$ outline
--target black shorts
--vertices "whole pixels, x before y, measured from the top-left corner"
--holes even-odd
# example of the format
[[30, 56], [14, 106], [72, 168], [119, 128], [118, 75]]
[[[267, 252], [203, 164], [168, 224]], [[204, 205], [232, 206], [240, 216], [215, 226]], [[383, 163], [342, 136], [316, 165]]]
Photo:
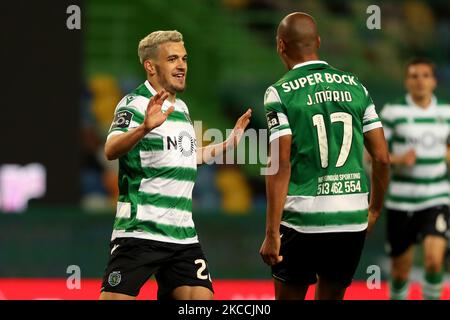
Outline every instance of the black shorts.
[[134, 238], [117, 238], [111, 242], [110, 246], [111, 254], [104, 274], [101, 292], [107, 292], [120, 293], [132, 296], [137, 296], [141, 288], [152, 275], [155, 275], [158, 286], [158, 299], [164, 299], [169, 298], [173, 290], [178, 287], [183, 285], [192, 286], [202, 286], [208, 288], [213, 292], [212, 284], [205, 256], [199, 243], [191, 244], [177, 244]]
[[280, 255], [283, 256], [283, 260], [272, 267], [272, 277], [283, 282], [301, 285], [310, 285], [316, 283], [318, 276], [346, 287], [350, 285], [359, 262], [365, 241], [366, 231], [352, 232], [312, 233], [301, 233], [282, 225], [280, 228], [280, 234], [282, 234], [281, 242]]
[[449, 209], [447, 205], [441, 205], [418, 211], [402, 211], [390, 209], [386, 209], [387, 221], [387, 230], [388, 246], [387, 250], [390, 256], [395, 257], [402, 254], [412, 245], [420, 242], [428, 235], [436, 235], [448, 239]]

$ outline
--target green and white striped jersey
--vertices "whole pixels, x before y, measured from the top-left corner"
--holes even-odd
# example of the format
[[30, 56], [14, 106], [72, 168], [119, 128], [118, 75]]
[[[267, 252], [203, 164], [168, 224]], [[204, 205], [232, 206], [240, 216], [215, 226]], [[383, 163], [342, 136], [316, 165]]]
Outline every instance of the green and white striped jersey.
[[281, 224], [301, 232], [309, 233], [362, 231], [367, 228], [368, 214], [368, 189], [363, 165], [364, 133], [382, 126], [368, 92], [354, 75], [335, 69], [323, 61], [309, 61], [297, 65], [266, 91], [265, 98], [265, 106], [271, 142], [283, 135], [292, 135], [291, 158], [291, 174], [287, 198], [285, 203]]
[[440, 102], [433, 96], [431, 104], [427, 109], [417, 106], [409, 94], [393, 103], [389, 103], [382, 109], [381, 114], [386, 138], [389, 143], [390, 151], [394, 154], [404, 154], [410, 149], [414, 149], [416, 153], [416, 164], [410, 167], [404, 166], [393, 166], [388, 195], [384, 205], [388, 208], [405, 211], [414, 211], [421, 210], [438, 205], [449, 204], [449, 187], [447, 173], [446, 153], [450, 130], [450, 105]]
[[[194, 129], [190, 119], [187, 106], [183, 101], [177, 98], [174, 104], [166, 100], [162, 107], [163, 112], [173, 105], [175, 109], [164, 123], [147, 134], [131, 151], [119, 158], [119, 195], [112, 239], [119, 237], [129, 237], [147, 239], [172, 243], [188, 244], [199, 242], [192, 217], [192, 192], [197, 173], [196, 152], [197, 145]], [[120, 134], [138, 126], [142, 123], [150, 97], [157, 93], [147, 81], [131, 93], [125, 96], [116, 107], [114, 120], [112, 124], [108, 138], [113, 135]]]

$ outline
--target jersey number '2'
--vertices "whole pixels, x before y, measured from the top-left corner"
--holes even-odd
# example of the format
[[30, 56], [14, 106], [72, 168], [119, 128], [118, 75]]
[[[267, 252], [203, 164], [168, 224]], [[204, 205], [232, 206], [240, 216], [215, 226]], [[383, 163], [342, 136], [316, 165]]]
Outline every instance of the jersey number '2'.
[[[348, 157], [351, 148], [353, 131], [352, 124], [352, 118], [351, 114], [343, 112], [336, 112], [329, 115], [330, 116], [331, 123], [338, 122], [343, 122], [343, 138], [341, 147], [338, 159], [335, 167], [340, 167], [344, 165]], [[324, 118], [322, 114], [317, 114], [312, 117], [313, 123], [317, 130], [319, 146], [319, 150], [322, 169], [328, 167], [329, 159], [328, 144], [327, 133], [325, 125]]]

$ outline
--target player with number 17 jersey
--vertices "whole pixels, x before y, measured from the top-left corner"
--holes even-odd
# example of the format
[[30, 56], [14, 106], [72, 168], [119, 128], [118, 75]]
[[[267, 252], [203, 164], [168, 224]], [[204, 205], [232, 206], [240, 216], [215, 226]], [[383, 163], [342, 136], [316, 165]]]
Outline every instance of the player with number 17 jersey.
[[363, 165], [364, 133], [382, 126], [369, 93], [355, 75], [335, 69], [323, 61], [316, 60], [298, 64], [277, 82], [266, 90], [264, 103], [266, 111], [271, 141], [288, 134], [292, 134], [291, 165], [291, 176], [281, 224], [300, 232], [309, 233], [359, 231], [367, 229], [368, 204], [368, 188]]
[[[346, 289], [351, 283], [360, 259], [365, 240], [380, 215], [389, 176], [389, 155], [381, 123], [369, 93], [355, 75], [337, 69], [319, 59], [318, 51], [321, 42], [316, 23], [313, 17], [303, 12], [295, 12], [286, 16], [280, 23], [277, 30], [277, 53], [288, 71], [281, 79], [267, 89], [264, 102], [270, 136], [270, 164], [273, 174], [266, 176], [267, 209], [266, 218], [266, 234], [260, 250], [264, 262], [272, 267], [276, 300], [304, 299], [310, 285], [317, 283], [315, 297], [319, 300], [340, 300], [344, 298]], [[364, 147], [372, 158], [371, 190], [370, 201], [363, 162]]]

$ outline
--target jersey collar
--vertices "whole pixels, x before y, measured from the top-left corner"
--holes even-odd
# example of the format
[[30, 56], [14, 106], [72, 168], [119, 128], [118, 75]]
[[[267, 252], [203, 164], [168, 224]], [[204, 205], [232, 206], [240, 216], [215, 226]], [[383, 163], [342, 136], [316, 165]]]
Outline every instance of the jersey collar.
[[312, 60], [308, 61], [301, 63], [295, 65], [292, 69], [295, 69], [303, 67], [308, 65], [317, 64], [325, 64], [329, 65], [328, 64], [326, 61], [318, 60]]
[[437, 106], [437, 99], [435, 95], [432, 96], [431, 99], [430, 105], [426, 108], [425, 109], [422, 107], [417, 105], [414, 101], [409, 93], [407, 93], [405, 99], [408, 105], [418, 108], [424, 111], [432, 109]]
[[144, 83], [145, 85], [152, 95], [152, 96], [156, 95], [157, 91], [152, 87], [148, 80], [147, 79]]
[[[153, 96], [157, 94], [157, 92], [151, 85], [147, 79], [144, 83], [145, 85], [152, 95]], [[173, 105], [178, 102], [179, 99], [177, 98], [175, 98], [175, 102], [172, 103], [168, 100], [165, 101], [164, 104]]]

